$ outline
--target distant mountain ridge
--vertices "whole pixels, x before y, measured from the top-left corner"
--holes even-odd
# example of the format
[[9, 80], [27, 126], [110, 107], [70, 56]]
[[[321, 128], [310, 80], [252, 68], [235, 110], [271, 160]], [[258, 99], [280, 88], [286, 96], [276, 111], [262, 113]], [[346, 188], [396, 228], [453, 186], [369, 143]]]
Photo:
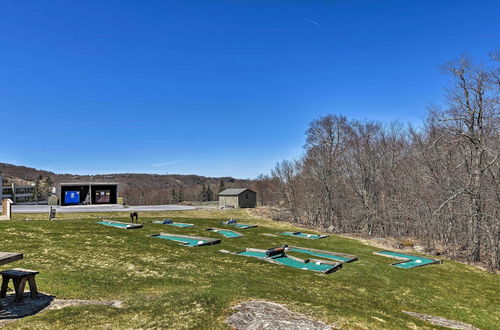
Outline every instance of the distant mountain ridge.
[[224, 188], [230, 188], [241, 187], [252, 188], [254, 181], [229, 177], [209, 177], [194, 175], [164, 174], [126, 173], [91, 175], [59, 174], [49, 171], [41, 170], [25, 166], [21, 166], [4, 163], [0, 163], [0, 174], [6, 179], [12, 182], [16, 182], [26, 184], [34, 181], [39, 177], [51, 177], [56, 187], [59, 183], [66, 182], [119, 182], [119, 195], [123, 197], [126, 202], [130, 204], [154, 204], [173, 203], [185, 200], [198, 200], [199, 194], [204, 187], [210, 187], [214, 194], [214, 198], [216, 201], [216, 195], [221, 186], [221, 181]]

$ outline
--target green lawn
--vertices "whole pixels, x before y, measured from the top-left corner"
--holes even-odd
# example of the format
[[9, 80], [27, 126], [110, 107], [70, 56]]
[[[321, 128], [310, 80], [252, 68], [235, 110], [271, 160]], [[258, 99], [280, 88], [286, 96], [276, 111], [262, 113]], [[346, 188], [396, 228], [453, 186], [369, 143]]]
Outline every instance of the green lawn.
[[[26, 259], [3, 267], [23, 267], [40, 271], [37, 280], [39, 290], [63, 299], [84, 299], [123, 300], [124, 308], [93, 306], [70, 307], [46, 312], [8, 324], [6, 328], [30, 327], [37, 328], [176, 328], [181, 329], [200, 328], [219, 329], [225, 327], [225, 319], [230, 313], [230, 307], [242, 301], [253, 299], [262, 299], [286, 304], [290, 309], [343, 328], [395, 328], [436, 327], [400, 312], [405, 310], [434, 315], [469, 323], [484, 329], [495, 329], [500, 325], [500, 277], [459, 263], [446, 260], [442, 265], [433, 265], [407, 270], [389, 266], [396, 260], [371, 254], [380, 249], [366, 245], [355, 240], [336, 236], [318, 240], [309, 240], [282, 236], [268, 237], [260, 234], [301, 230], [291, 225], [254, 218], [241, 211], [175, 211], [148, 218], [143, 211], [140, 215], [141, 222], [171, 216], [176, 221], [194, 223], [195, 228], [179, 228], [156, 224], [145, 223], [143, 229], [127, 230], [97, 225], [98, 216], [106, 216], [112, 220], [127, 221], [126, 217], [114, 217], [110, 214], [64, 215], [65, 220], [0, 221], [0, 251], [23, 252]], [[284, 267], [251, 258], [219, 253], [219, 249], [240, 251], [247, 247], [267, 249], [284, 243], [357, 255], [360, 260], [346, 265], [338, 272], [326, 275]], [[221, 238], [219, 234], [205, 231], [208, 227], [220, 227], [219, 222], [232, 216], [237, 217], [241, 222], [259, 224], [258, 228], [238, 230], [246, 236], [235, 239], [222, 239], [221, 245], [187, 248], [166, 240], [150, 238], [146, 235], [164, 232]], [[47, 215], [17, 215], [16, 218], [42, 219]]]

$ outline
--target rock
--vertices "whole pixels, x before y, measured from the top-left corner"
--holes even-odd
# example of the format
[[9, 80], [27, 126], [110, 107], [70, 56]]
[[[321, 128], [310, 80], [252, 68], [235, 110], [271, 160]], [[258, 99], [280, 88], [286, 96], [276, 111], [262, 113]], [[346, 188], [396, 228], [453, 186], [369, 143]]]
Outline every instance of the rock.
[[457, 321], [435, 316], [407, 311], [401, 311], [404, 313], [436, 325], [446, 327], [453, 329], [470, 330], [479, 330], [479, 329], [469, 324]]
[[241, 330], [273, 329], [282, 330], [299, 330], [303, 329], [314, 330], [321, 330], [332, 329], [332, 327], [322, 322], [310, 319], [304, 315], [290, 311], [285, 306], [275, 303], [255, 300], [241, 303], [233, 307], [237, 312], [231, 315], [227, 320], [228, 325], [236, 329]]
[[426, 249], [422, 246], [418, 245], [414, 245], [413, 247], [416, 251], [420, 252], [424, 252], [425, 250]]

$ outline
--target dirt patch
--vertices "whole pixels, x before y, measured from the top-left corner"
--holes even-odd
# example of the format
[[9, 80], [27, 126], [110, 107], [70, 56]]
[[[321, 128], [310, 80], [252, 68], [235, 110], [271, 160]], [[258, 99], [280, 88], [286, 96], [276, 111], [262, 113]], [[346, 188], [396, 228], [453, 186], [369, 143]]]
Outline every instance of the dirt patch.
[[269, 237], [278, 237], [278, 235], [270, 233], [262, 233], [261, 235]]
[[29, 293], [25, 293], [22, 303], [14, 303], [15, 294], [9, 294], [6, 298], [0, 299], [0, 327], [17, 319], [36, 314], [49, 306], [55, 299], [55, 297], [48, 295], [39, 293], [38, 298], [31, 298]]
[[227, 319], [228, 325], [239, 330], [275, 329], [282, 330], [317, 329], [332, 329], [332, 327], [322, 322], [310, 319], [301, 314], [292, 312], [282, 305], [275, 303], [263, 301], [249, 301], [238, 304], [232, 308], [237, 311]]
[[112, 301], [90, 300], [73, 300], [55, 299], [52, 304], [48, 306], [47, 310], [60, 309], [66, 307], [73, 306], [96, 305], [101, 305], [113, 307], [117, 308], [121, 308], [122, 306], [122, 302], [120, 301]]
[[354, 239], [368, 245], [380, 248], [380, 249], [389, 250], [410, 251], [417, 251], [411, 247], [407, 246], [408, 247], [401, 246], [400, 241], [397, 239], [389, 237], [381, 238], [371, 237], [367, 237], [363, 235], [359, 234], [336, 234], [339, 236]]
[[474, 330], [479, 330], [479, 329], [469, 324], [457, 321], [425, 314], [421, 314], [413, 312], [406, 311], [402, 311], [402, 312], [414, 317], [424, 320], [435, 325], [446, 327], [453, 329]]
[[15, 294], [9, 294], [6, 298], [0, 299], [0, 328], [6, 324], [28, 316], [34, 315], [47, 310], [61, 309], [62, 308], [72, 306], [95, 305], [103, 305], [118, 308], [122, 308], [122, 302], [120, 301], [81, 300], [73, 300], [57, 299], [53, 296], [42, 293], [39, 293], [37, 298], [31, 298], [29, 293], [25, 293], [21, 303], [14, 303]]

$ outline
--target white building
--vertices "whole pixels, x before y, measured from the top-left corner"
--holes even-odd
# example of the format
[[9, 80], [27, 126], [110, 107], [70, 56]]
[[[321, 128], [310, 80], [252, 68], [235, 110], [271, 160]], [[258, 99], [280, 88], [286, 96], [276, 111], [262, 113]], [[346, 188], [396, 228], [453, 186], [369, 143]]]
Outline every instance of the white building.
[[14, 183], [4, 183], [2, 175], [0, 177], [0, 201], [6, 198], [10, 199], [15, 203], [26, 203], [31, 201], [31, 198], [34, 192], [34, 185], [17, 185]]

